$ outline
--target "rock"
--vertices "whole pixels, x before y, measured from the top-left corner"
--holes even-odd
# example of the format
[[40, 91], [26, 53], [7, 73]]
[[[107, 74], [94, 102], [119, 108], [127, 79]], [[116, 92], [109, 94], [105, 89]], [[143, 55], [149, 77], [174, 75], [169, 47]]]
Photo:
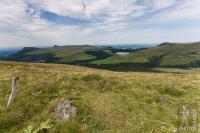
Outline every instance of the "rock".
[[55, 110], [56, 115], [58, 120], [67, 120], [75, 118], [77, 112], [77, 108], [72, 105], [72, 101], [68, 100], [65, 100], [61, 101]]

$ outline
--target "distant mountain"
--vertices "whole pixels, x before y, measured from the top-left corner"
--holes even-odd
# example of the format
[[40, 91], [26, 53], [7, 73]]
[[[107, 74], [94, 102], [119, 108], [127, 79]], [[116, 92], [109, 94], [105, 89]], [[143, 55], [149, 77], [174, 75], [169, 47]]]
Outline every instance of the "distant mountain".
[[110, 47], [120, 49], [136, 49], [147, 48], [154, 47], [157, 45], [155, 44], [109, 44], [105, 45], [101, 45], [105, 47]]
[[159, 44], [158, 46], [160, 47], [168, 45], [169, 47], [169, 45], [173, 45], [177, 43], [164, 42], [164, 43]]
[[6, 49], [0, 49], [0, 58], [4, 58], [5, 57], [13, 54], [20, 50], [19, 48], [10, 49], [8, 48]]
[[[105, 69], [120, 70], [128, 70], [141, 69], [155, 67], [179, 67], [183, 68], [192, 67], [200, 67], [200, 42], [192, 43], [171, 43], [165, 42], [155, 47], [149, 48], [135, 49], [137, 50], [129, 49], [118, 49], [110, 47], [101, 47], [85, 45], [71, 46], [59, 46], [47, 48], [39, 48], [27, 47], [16, 53], [7, 57], [6, 60], [16, 61], [33, 62], [59, 63], [68, 64], [80, 65], [84, 66], [101, 68]], [[131, 52], [127, 55], [117, 55], [116, 52]]]

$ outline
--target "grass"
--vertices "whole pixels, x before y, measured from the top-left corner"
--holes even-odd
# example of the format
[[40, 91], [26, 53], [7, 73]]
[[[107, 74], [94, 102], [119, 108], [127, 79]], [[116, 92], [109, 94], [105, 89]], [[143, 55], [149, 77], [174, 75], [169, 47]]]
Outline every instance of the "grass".
[[[0, 62], [0, 132], [8, 132], [12, 133], [19, 132], [32, 132], [34, 131], [56, 133], [63, 133], [67, 132], [72, 133], [83, 133], [88, 132], [95, 133], [104, 132], [108, 133], [147, 132], [160, 132], [171, 133], [177, 122], [177, 106], [181, 103], [200, 103], [200, 93], [199, 89], [200, 83], [200, 70], [198, 69], [185, 70], [177, 69], [157, 69], [160, 73], [148, 72], [116, 72], [68, 65], [44, 64], [23, 63], [9, 62]], [[68, 99], [75, 100], [74, 106], [78, 107], [78, 114], [74, 120], [60, 122], [56, 120], [54, 112], [55, 108], [62, 99]], [[21, 78], [18, 85], [21, 90], [17, 95], [11, 107], [6, 110], [6, 105], [11, 89], [11, 78], [14, 71]]]

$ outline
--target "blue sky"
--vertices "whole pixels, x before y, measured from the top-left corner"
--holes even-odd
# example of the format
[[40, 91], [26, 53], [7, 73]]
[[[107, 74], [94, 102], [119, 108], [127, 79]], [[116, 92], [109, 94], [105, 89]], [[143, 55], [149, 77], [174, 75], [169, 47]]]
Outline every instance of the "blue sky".
[[200, 0], [72, 0], [5, 0], [1, 0], [0, 5], [0, 47], [13, 47], [54, 45], [55, 44], [62, 45], [93, 44], [135, 44], [171, 42], [191, 42], [200, 41]]

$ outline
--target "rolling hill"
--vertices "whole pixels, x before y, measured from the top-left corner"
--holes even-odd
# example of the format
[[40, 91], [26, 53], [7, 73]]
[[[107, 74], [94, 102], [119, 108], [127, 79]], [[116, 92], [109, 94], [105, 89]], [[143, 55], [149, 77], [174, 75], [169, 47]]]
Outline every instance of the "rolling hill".
[[105, 55], [109, 56], [110, 54], [106, 50], [99, 51], [102, 49], [94, 46], [82, 45], [84, 46], [58, 46], [47, 48], [42, 48], [26, 47], [24, 48], [20, 51], [8, 57], [7, 60], [23, 61], [28, 62], [42, 62], [61, 63], [71, 63], [77, 61], [94, 59], [96, 57], [91, 54], [87, 54], [87, 52], [94, 51], [100, 52]]
[[[73, 46], [59, 46], [47, 48], [34, 48], [30, 47], [25, 48], [18, 52], [8, 57], [4, 60], [16, 61], [33, 62], [59, 63], [64, 64], [71, 64], [92, 67], [106, 69], [121, 71], [135, 70], [140, 69], [147, 69], [157, 67], [175, 67], [179, 68], [198, 67], [200, 66], [200, 41], [195, 43], [164, 43], [152, 48], [146, 48], [134, 50], [128, 49], [117, 49], [109, 47], [101, 47], [85, 45]], [[127, 55], [117, 55], [116, 52], [131, 52]]]
[[[95, 133], [101, 132], [112, 133], [143, 132], [145, 133], [158, 132], [172, 133], [179, 122], [177, 119], [177, 108], [179, 104], [186, 103], [195, 103], [199, 104], [200, 94], [199, 88], [200, 84], [200, 70], [198, 69], [187, 70], [175, 69], [159, 69], [160, 73], [150, 72], [116, 72], [69, 65], [56, 64], [4, 62], [0, 62], [0, 132], [17, 133], [31, 133], [36, 130], [40, 132], [59, 133], [84, 133], [88, 132]], [[72, 120], [60, 122], [56, 120], [54, 111], [58, 104], [63, 99], [75, 100], [74, 106], [78, 108], [77, 116]], [[20, 90], [10, 108], [6, 108], [6, 104], [11, 91], [11, 80], [13, 73], [17, 74], [20, 78], [18, 85]]]
[[111, 64], [117, 67], [121, 66], [123, 69], [123, 67], [127, 67], [127, 65], [131, 67], [158, 67], [177, 67], [181, 68], [190, 67], [194, 67], [199, 66], [200, 56], [200, 42], [196, 42], [198, 43], [187, 43], [183, 44], [179, 43], [165, 43], [161, 44], [156, 47], [139, 50], [134, 52], [134, 50], [131, 54], [124, 56], [114, 56], [107, 58], [103, 60], [99, 60], [94, 62], [96, 64], [101, 64], [99, 65], [106, 64], [104, 65]]

